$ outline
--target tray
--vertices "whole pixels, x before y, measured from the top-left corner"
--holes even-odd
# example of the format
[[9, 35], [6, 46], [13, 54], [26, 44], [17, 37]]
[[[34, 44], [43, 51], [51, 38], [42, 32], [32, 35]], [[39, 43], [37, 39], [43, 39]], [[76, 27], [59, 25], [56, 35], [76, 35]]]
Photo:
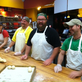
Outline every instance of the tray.
[[[9, 69], [9, 66], [5, 66], [1, 72], [0, 77], [0, 82], [32, 82], [36, 69], [36, 67], [34, 66], [15, 66], [14, 68], [13, 64]], [[30, 67], [32, 71], [30, 72], [28, 72], [29, 67]], [[12, 69], [12, 67], [13, 67], [13, 68]]]
[[0, 72], [2, 72], [2, 71], [6, 66], [4, 64], [0, 63]]

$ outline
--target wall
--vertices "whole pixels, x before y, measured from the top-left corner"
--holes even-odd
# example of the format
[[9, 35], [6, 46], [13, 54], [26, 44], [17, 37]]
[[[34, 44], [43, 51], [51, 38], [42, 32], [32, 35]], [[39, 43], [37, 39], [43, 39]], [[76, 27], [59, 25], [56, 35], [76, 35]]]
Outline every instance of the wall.
[[78, 17], [82, 17], [82, 8], [77, 10], [79, 11], [78, 12], [80, 16]]
[[6, 7], [19, 8], [24, 9], [24, 2], [21, 0], [0, 0], [0, 6]]
[[[13, 10], [9, 11], [5, 11], [7, 12], [6, 15], [9, 16], [14, 16], [15, 14], [19, 14], [17, 15], [22, 14], [24, 17], [25, 15], [28, 16], [30, 18], [32, 18], [32, 21], [36, 21], [37, 15], [37, 10], [34, 8], [39, 6], [42, 5], [40, 6], [51, 3], [52, 2], [54, 2], [54, 0], [25, 0], [23, 3], [22, 0], [6, 0], [8, 1], [4, 0], [0, 0], [0, 6], [3, 7], [9, 7]], [[16, 8], [17, 9], [12, 9], [12, 8]], [[26, 9], [26, 11], [24, 10], [21, 9]]]
[[[9, 16], [19, 15], [17, 16], [26, 16], [26, 11], [27, 10], [23, 9], [12, 8], [11, 11], [10, 11], [6, 14]], [[13, 12], [14, 12], [14, 13], [13, 14]]]
[[2, 7], [0, 9], [0, 15], [5, 16], [5, 17], [8, 16], [14, 17], [15, 15], [19, 16], [23, 16], [21, 17], [26, 16], [26, 9], [22, 9], [14, 8]]
[[30, 8], [34, 8], [40, 6], [41, 6], [52, 3], [53, 2], [55, 1], [53, 0], [25, 0], [24, 5], [25, 10], [26, 9]]
[[32, 9], [26, 9], [26, 16], [29, 16], [27, 17], [32, 18], [32, 21], [36, 21], [37, 19], [37, 10], [34, 8], [30, 8]]

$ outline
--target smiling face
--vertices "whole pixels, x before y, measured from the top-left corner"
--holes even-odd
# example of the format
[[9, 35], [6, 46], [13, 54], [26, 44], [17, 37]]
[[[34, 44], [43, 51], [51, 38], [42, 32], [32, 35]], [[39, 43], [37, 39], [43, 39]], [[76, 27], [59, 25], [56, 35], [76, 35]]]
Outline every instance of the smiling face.
[[23, 29], [27, 28], [27, 27], [29, 24], [30, 23], [25, 20], [23, 19], [22, 18], [21, 25]]
[[37, 27], [39, 31], [43, 31], [45, 28], [47, 24], [47, 19], [43, 16], [38, 16], [37, 21]]
[[80, 25], [75, 25], [73, 26], [69, 26], [69, 30], [72, 36], [78, 35], [77, 34], [80, 30]]

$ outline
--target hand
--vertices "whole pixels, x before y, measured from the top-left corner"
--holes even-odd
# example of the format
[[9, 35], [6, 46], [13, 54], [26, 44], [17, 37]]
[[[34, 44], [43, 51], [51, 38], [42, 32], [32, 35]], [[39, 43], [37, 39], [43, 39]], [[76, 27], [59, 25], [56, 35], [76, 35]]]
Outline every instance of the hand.
[[54, 68], [55, 73], [59, 73], [57, 72], [62, 71], [62, 66], [59, 64], [57, 64]]
[[79, 76], [80, 76], [80, 75], [79, 71], [74, 71], [70, 73], [69, 76], [69, 77], [73, 79]]
[[10, 51], [10, 47], [8, 47], [3, 51], [5, 52], [9, 52]]
[[50, 65], [52, 62], [52, 60], [50, 59], [48, 59], [44, 61], [43, 64], [46, 65]]
[[14, 53], [15, 56], [20, 55], [22, 54], [20, 50], [19, 52]]
[[22, 56], [21, 59], [22, 60], [29, 58], [28, 57], [26, 54]]

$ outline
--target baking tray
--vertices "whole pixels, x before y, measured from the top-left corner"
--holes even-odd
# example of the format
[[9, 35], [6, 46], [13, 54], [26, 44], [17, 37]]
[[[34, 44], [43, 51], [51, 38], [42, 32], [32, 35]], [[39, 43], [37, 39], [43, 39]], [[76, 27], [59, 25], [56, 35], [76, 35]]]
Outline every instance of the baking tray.
[[6, 66], [4, 64], [0, 63], [0, 72], [2, 72], [2, 71]]
[[[0, 82], [32, 82], [34, 76], [36, 71], [36, 67], [34, 66], [27, 66], [19, 65], [15, 65], [15, 69], [10, 68], [12, 69], [8, 69], [8, 66], [4, 66], [4, 67], [0, 72]], [[28, 68], [31, 67], [32, 68], [32, 72], [28, 72]], [[12, 64], [11, 66], [13, 66]], [[18, 78], [18, 79], [17, 80], [17, 78]]]

